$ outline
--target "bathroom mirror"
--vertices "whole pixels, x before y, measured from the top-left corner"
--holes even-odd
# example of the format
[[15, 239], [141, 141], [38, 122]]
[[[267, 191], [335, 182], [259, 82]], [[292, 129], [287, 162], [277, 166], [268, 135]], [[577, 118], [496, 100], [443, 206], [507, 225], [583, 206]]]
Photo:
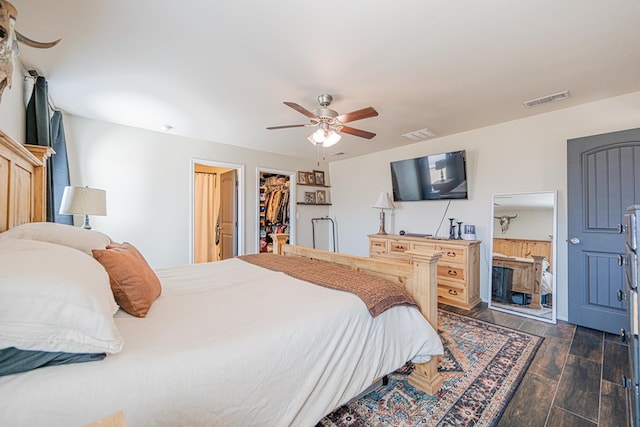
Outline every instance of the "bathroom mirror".
[[557, 216], [556, 212], [557, 192], [553, 191], [540, 192], [504, 194], [494, 194], [492, 198], [492, 220], [490, 249], [491, 265], [490, 279], [491, 283], [490, 308], [551, 323], [556, 323], [556, 284], [554, 268], [556, 264], [557, 230]]

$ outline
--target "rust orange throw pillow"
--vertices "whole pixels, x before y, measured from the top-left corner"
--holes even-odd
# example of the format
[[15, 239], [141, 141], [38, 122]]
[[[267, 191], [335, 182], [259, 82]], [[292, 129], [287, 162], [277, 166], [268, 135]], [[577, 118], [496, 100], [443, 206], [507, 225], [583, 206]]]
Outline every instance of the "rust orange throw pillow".
[[131, 243], [111, 243], [104, 249], [92, 249], [93, 256], [105, 269], [109, 275], [111, 288], [117, 303], [125, 311], [137, 317], [145, 317], [154, 301], [161, 293], [161, 285], [157, 276], [148, 264], [140, 252]]

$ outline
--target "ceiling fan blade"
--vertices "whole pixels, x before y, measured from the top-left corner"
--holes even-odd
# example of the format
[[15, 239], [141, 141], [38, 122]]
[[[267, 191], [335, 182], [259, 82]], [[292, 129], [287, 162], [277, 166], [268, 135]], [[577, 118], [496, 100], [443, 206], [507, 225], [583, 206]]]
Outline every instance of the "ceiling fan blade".
[[290, 107], [304, 115], [310, 119], [319, 120], [319, 117], [315, 114], [296, 103], [292, 102], [286, 102], [285, 100], [284, 104]]
[[339, 132], [345, 133], [364, 138], [369, 139], [373, 138], [377, 134], [370, 132], [366, 131], [347, 126], [342, 126]]
[[272, 130], [289, 128], [302, 127], [306, 127], [310, 125], [306, 124], [297, 124], [295, 125], [285, 125], [268, 127], [265, 129]]
[[372, 107], [369, 107], [340, 115], [335, 118], [342, 123], [345, 123], [363, 119], [377, 116], [378, 112]]

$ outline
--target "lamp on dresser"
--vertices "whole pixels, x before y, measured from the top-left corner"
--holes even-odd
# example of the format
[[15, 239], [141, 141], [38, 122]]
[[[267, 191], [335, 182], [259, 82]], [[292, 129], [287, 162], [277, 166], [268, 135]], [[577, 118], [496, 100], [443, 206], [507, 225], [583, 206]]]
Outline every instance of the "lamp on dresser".
[[382, 235], [386, 235], [385, 226], [385, 214], [384, 209], [394, 209], [395, 207], [389, 195], [389, 193], [385, 192], [381, 192], [378, 197], [373, 207], [374, 208], [380, 209], [380, 228], [377, 234]]
[[84, 223], [82, 228], [87, 229], [92, 229], [89, 220], [89, 215], [106, 216], [106, 194], [105, 190], [86, 187], [77, 187], [67, 186], [64, 190], [60, 208], [60, 214], [77, 214], [84, 215]]

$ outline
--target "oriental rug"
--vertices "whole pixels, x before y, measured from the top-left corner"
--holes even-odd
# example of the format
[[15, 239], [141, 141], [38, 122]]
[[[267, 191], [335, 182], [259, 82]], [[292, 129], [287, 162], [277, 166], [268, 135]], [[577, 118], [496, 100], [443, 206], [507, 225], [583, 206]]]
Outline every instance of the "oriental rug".
[[537, 336], [446, 311], [439, 310], [438, 331], [444, 346], [444, 355], [440, 358], [439, 369], [444, 378], [444, 385], [436, 395], [429, 395], [411, 386], [406, 379], [413, 369], [410, 363], [389, 376], [388, 384], [377, 386], [372, 390], [348, 403], [321, 420], [316, 427], [441, 426], [495, 426], [525, 373], [543, 339]]

